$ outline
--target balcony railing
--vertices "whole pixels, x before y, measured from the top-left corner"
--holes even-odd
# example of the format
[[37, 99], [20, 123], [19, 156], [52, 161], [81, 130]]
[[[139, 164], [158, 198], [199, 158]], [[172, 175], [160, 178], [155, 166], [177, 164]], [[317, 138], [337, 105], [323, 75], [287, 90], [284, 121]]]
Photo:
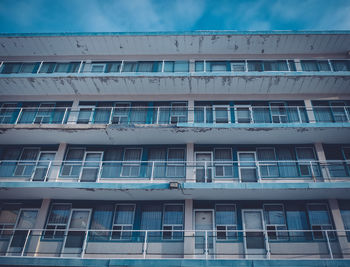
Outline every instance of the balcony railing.
[[227, 259], [255, 259], [338, 259], [350, 257], [348, 239], [350, 232], [333, 230], [266, 230], [260, 229], [238, 230], [190, 230], [186, 231], [182, 230], [97, 230], [75, 229], [54, 230], [42, 229], [8, 229], [1, 232], [0, 247], [0, 256], [13, 257], [92, 258], [109, 258], [122, 259], [129, 258], [133, 259], [162, 258]]
[[152, 107], [81, 107], [77, 109], [68, 107], [46, 107], [16, 108], [4, 107], [0, 108], [0, 124], [102, 124], [127, 126], [140, 124], [145, 125], [178, 125], [184, 123], [195, 123], [198, 125], [225, 125], [268, 124], [274, 125], [285, 124], [323, 123], [350, 123], [350, 106], [344, 106], [329, 107], [321, 106], [316, 106], [312, 108], [307, 108], [303, 106], [261, 106], [239, 105], [233, 107], [222, 105], [208, 106], [189, 108], [185, 106], [181, 107], [170, 107], [166, 106]]
[[0, 179], [8, 181], [33, 181], [52, 182], [56, 181], [75, 182], [127, 182], [140, 181], [149, 182], [182, 181], [202, 183], [221, 182], [236, 182], [240, 183], [253, 182], [269, 182], [273, 181], [286, 182], [290, 181], [311, 182], [340, 181], [350, 181], [350, 161], [331, 160], [327, 161], [305, 160], [294, 161], [290, 160], [280, 161], [271, 160], [257, 161], [198, 161], [194, 162], [188, 161], [81, 161], [22, 161], [2, 160], [0, 163]]

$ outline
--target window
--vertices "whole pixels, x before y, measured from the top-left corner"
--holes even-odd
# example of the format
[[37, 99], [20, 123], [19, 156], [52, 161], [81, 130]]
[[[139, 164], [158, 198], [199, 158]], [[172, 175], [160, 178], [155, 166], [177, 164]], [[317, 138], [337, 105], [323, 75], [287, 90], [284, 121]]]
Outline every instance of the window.
[[257, 153], [259, 164], [258, 162], [261, 177], [271, 178], [274, 177], [279, 177], [278, 165], [276, 161], [275, 149], [273, 148], [257, 148]]
[[256, 71], [260, 72], [264, 70], [263, 67], [263, 62], [261, 61], [247, 61], [248, 63], [248, 71]]
[[127, 62], [127, 61], [123, 63], [122, 73], [123, 72], [136, 72], [137, 68], [137, 62]]
[[349, 111], [347, 110], [345, 102], [332, 102], [330, 103], [333, 115], [334, 121], [337, 122], [349, 122], [349, 116], [350, 114], [348, 114]]
[[[328, 206], [325, 204], [308, 204], [308, 213], [314, 241], [315, 240], [322, 240], [326, 239], [326, 235], [325, 230], [329, 230], [333, 229], [330, 216], [328, 210]], [[329, 238], [334, 239], [334, 234], [333, 232], [329, 232]]]
[[251, 106], [245, 105], [247, 106], [241, 106], [237, 105], [236, 107], [235, 105], [235, 114], [236, 122], [239, 123], [250, 123], [252, 122], [251, 111]]
[[54, 112], [55, 104], [56, 103], [41, 103], [39, 107], [35, 116], [34, 123], [37, 124], [42, 124], [49, 123], [51, 122], [51, 118]]
[[65, 230], [67, 227], [68, 222], [71, 210], [71, 204], [53, 204], [51, 207], [44, 234], [44, 238], [50, 239], [57, 238], [63, 238], [64, 236]]
[[329, 63], [327, 60], [301, 60], [301, 66], [303, 71], [331, 71]]
[[0, 209], [0, 239], [10, 239], [10, 238], [13, 233], [12, 229], [14, 229], [16, 224], [17, 218], [19, 212], [18, 208], [14, 207], [12, 206], [14, 205], [7, 205]]
[[292, 71], [296, 71], [296, 66], [294, 60], [288, 60], [289, 70]]
[[3, 74], [5, 74], [18, 73], [21, 67], [22, 63], [3, 63], [2, 69], [1, 72]]
[[231, 64], [231, 71], [234, 72], [242, 72], [246, 71], [246, 65], [245, 61], [232, 61]]
[[168, 159], [167, 163], [166, 176], [169, 177], [181, 178], [185, 176], [185, 168], [184, 164], [185, 156], [185, 151], [184, 149], [170, 148], [172, 149], [168, 149]]
[[122, 177], [138, 177], [140, 173], [140, 167], [141, 161], [142, 149], [134, 148], [126, 148], [124, 154], [124, 160], [122, 169], [121, 174]]
[[133, 204], [119, 204], [121, 205], [116, 205], [115, 210], [113, 223], [112, 230], [112, 239], [123, 240], [127, 239], [131, 239], [132, 235], [133, 226], [135, 209], [135, 205]]
[[116, 103], [115, 105], [113, 114], [112, 119], [112, 124], [121, 124], [128, 123], [128, 119], [131, 105], [130, 103]]
[[100, 73], [105, 72], [106, 64], [102, 64], [94, 63], [95, 64], [91, 64], [91, 72], [94, 73]]
[[265, 61], [263, 62], [264, 66], [264, 71], [288, 71], [288, 68], [287, 61], [283, 60], [278, 60], [276, 61]]
[[56, 65], [53, 71], [53, 72], [58, 73], [74, 73], [78, 72], [80, 64], [80, 62], [70, 62], [66, 63], [56, 63]]
[[226, 62], [211, 62], [210, 66], [210, 70], [211, 72], [215, 72], [226, 71], [227, 69], [227, 67]]
[[287, 230], [285, 214], [284, 213], [284, 209], [282, 204], [264, 204], [264, 210], [266, 229], [268, 232], [269, 239], [274, 240], [282, 240], [287, 238], [289, 234], [285, 231], [280, 231], [283, 230]]
[[150, 62], [139, 62], [138, 67], [138, 72], [153, 72], [153, 63], [152, 61]]
[[313, 147], [297, 147], [296, 150], [300, 174], [301, 176], [316, 177], [320, 176], [320, 172], [318, 164], [316, 161], [316, 158]]
[[195, 71], [198, 72], [203, 72], [204, 70], [204, 61], [195, 61]]
[[233, 177], [233, 173], [232, 156], [232, 150], [230, 149], [222, 148], [218, 148], [216, 149], [215, 150], [215, 177]]
[[272, 120], [273, 123], [286, 123], [288, 122], [287, 111], [284, 103], [280, 102], [271, 102], [270, 104]]
[[165, 61], [164, 64], [164, 72], [188, 72], [189, 70], [189, 65], [188, 61]]
[[350, 71], [350, 60], [331, 60], [331, 63], [334, 71]]
[[38, 69], [38, 65], [40, 64], [36, 63], [23, 63], [20, 68], [19, 73], [36, 73]]
[[214, 118], [213, 118], [214, 123], [230, 123], [231, 121], [230, 107], [229, 106], [219, 105], [214, 105], [213, 108]]
[[237, 223], [236, 206], [231, 204], [217, 204], [215, 210], [215, 218], [217, 234], [217, 239], [220, 240], [236, 240], [238, 237], [237, 232], [235, 232], [237, 229]]
[[2, 103], [0, 109], [0, 124], [9, 124], [14, 122], [15, 118], [14, 118], [19, 110], [20, 109], [16, 109], [17, 105], [16, 103]]
[[95, 106], [87, 106], [83, 105], [79, 107], [79, 112], [77, 120], [77, 124], [87, 124], [91, 123], [92, 119], [93, 112], [95, 108]]
[[[341, 213], [342, 218], [346, 232], [345, 234], [347, 237], [348, 243], [350, 240], [350, 208], [349, 203], [344, 202], [345, 205], [341, 205], [340, 211]], [[342, 204], [342, 202], [339, 203]], [[340, 235], [342, 234], [341, 232]]]
[[171, 111], [170, 122], [171, 124], [175, 124], [181, 122], [186, 122], [187, 120], [187, 112], [186, 107], [187, 109], [187, 104], [184, 102], [175, 102], [171, 103]]
[[21, 155], [16, 167], [14, 174], [14, 176], [29, 177], [31, 177], [34, 171], [36, 165], [36, 161], [40, 150], [39, 148], [24, 148]]
[[182, 239], [183, 235], [182, 231], [183, 229], [183, 205], [175, 204], [165, 204], [164, 206], [163, 221], [163, 229], [162, 238], [168, 240], [177, 240]]
[[82, 162], [84, 157], [85, 151], [85, 149], [81, 148], [69, 148], [68, 152], [67, 152], [65, 160], [62, 165], [60, 177], [67, 178], [79, 178], [82, 166]]
[[[143, 205], [141, 208], [141, 221], [140, 230], [161, 230], [162, 218], [162, 206], [160, 205], [155, 204], [153, 205]], [[148, 234], [149, 241], [156, 240], [154, 239], [158, 240], [162, 238], [161, 232], [154, 231], [150, 231]], [[144, 235], [143, 231], [141, 234]]]

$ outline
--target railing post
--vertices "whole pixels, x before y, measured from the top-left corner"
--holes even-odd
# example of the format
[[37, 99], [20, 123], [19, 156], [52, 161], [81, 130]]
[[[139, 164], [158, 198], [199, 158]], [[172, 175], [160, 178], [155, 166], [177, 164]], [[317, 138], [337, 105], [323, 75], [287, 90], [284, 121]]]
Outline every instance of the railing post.
[[204, 175], [205, 183], [207, 183], [207, 177], [208, 179], [207, 174], [207, 161], [205, 161], [204, 164]]
[[85, 232], [85, 235], [82, 248], [81, 257], [82, 259], [84, 256], [86, 251], [87, 241], [88, 236], [89, 232], [87, 229]]
[[208, 230], [205, 230], [205, 258], [208, 259]]
[[31, 232], [31, 230], [28, 230], [26, 236], [25, 242], [24, 242], [21, 254], [21, 256], [24, 256], [24, 252], [28, 241], [29, 235]]
[[269, 243], [268, 234], [267, 230], [264, 230], [264, 234], [265, 238], [266, 242], [265, 240], [266, 248], [266, 255], [267, 259], [270, 259], [271, 257], [270, 245]]
[[145, 233], [145, 235], [143, 247], [143, 256], [144, 260], [146, 258], [147, 250], [147, 245], [148, 239], [147, 241], [148, 237], [148, 230], [146, 230]]
[[299, 123], [302, 123], [301, 115], [300, 108], [301, 107], [297, 106], [297, 110], [299, 121]]
[[18, 122], [21, 116], [23, 109], [24, 108], [20, 108], [20, 112], [18, 113], [17, 118], [14, 124], [18, 124]]
[[328, 234], [328, 230], [324, 230], [325, 232], [327, 243], [328, 248], [331, 260], [332, 258], [333, 260], [333, 253], [332, 251], [330, 242]]
[[154, 171], [155, 163], [156, 162], [152, 161], [151, 174], [150, 181], [153, 182], [154, 175]]

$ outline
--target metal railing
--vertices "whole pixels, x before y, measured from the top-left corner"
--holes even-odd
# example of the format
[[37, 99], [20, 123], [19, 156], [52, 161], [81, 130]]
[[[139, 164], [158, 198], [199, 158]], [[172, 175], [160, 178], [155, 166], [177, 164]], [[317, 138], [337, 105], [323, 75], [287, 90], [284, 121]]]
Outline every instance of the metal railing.
[[350, 242], [349, 244], [350, 231], [328, 230], [268, 230], [260, 229], [238, 230], [123, 230], [65, 229], [61, 230], [43, 229], [8, 229], [1, 233], [0, 245], [0, 256], [14, 257], [52, 257], [97, 258], [175, 258], [224, 259], [256, 258], [267, 259], [338, 259], [350, 257]]
[[332, 160], [327, 161], [305, 160], [301, 160], [295, 161], [291, 160], [279, 161], [270, 160], [260, 161], [91, 161], [87, 160], [83, 161], [59, 161], [19, 160], [15, 161], [11, 160], [2, 160], [0, 163], [0, 179], [14, 181], [55, 181], [78, 182], [129, 182], [142, 180], [146, 182], [171, 181], [186, 181], [202, 183], [219, 182], [251, 182], [288, 181], [292, 180], [305, 182], [348, 181], [350, 177], [350, 161]]
[[222, 125], [225, 124], [257, 124], [261, 123], [268, 124], [281, 124], [292, 123], [294, 124], [322, 122], [333, 122], [350, 123], [350, 107], [346, 106], [333, 107], [317, 106], [311, 108], [307, 108], [303, 106], [261, 106], [239, 105], [234, 106], [216, 105], [212, 106], [197, 106], [193, 108], [177, 106], [138, 107], [134, 106], [130, 107], [93, 107], [83, 106], [79, 108], [63, 107], [38, 107], [22, 108], [4, 107], [0, 108], [0, 124], [101, 124], [120, 125], [124, 126], [137, 124], [158, 125], [177, 125], [180, 123], [198, 123]]

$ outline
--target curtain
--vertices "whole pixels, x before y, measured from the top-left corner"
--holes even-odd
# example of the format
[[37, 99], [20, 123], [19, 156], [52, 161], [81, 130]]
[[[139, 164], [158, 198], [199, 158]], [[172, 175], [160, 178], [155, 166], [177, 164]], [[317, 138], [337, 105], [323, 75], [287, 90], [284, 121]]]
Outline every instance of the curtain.
[[309, 61], [301, 60], [301, 66], [303, 71], [319, 71], [317, 64], [317, 62], [315, 61]]
[[169, 124], [170, 120], [170, 107], [160, 107], [158, 123], [161, 124]]
[[[166, 174], [167, 177], [184, 177], [185, 175], [185, 166], [183, 162], [185, 159], [185, 153], [184, 149], [169, 149], [168, 152], [168, 160]], [[171, 163], [172, 161], [176, 163]]]
[[194, 115], [195, 123], [206, 123], [206, 121], [204, 119], [204, 111], [205, 107], [196, 106], [194, 111]]
[[79, 111], [79, 113], [77, 121], [78, 124], [88, 124], [90, 122], [90, 118], [91, 114], [93, 111], [93, 109], [91, 108], [81, 108]]
[[56, 63], [50, 63], [46, 62], [48, 63], [43, 63], [40, 69], [39, 73], [51, 73], [53, 72], [56, 65]]
[[[103, 160], [104, 162], [102, 166], [101, 177], [102, 178], [115, 178], [120, 177], [122, 163], [119, 161], [122, 161], [122, 149], [118, 148], [115, 149], [109, 149], [104, 152], [104, 156]], [[120, 162], [107, 162], [109, 161], [118, 161]]]
[[273, 148], [258, 148], [257, 151], [258, 161], [262, 161], [260, 165], [259, 165], [261, 177], [279, 177], [278, 166], [276, 162], [275, 163], [276, 159], [275, 153]]
[[[287, 110], [288, 122], [292, 123], [297, 122], [298, 124], [298, 122], [302, 121], [301, 118], [299, 118], [298, 108], [296, 107], [287, 107]], [[302, 111], [299, 112], [302, 113]]]
[[263, 71], [262, 61], [248, 61], [248, 71]]
[[[308, 226], [307, 219], [305, 211], [296, 209], [286, 210], [286, 216], [288, 227], [289, 230], [307, 230]], [[303, 240], [305, 235], [308, 232], [301, 232], [289, 231], [289, 235], [292, 241], [295, 240], [296, 242], [298, 238]]]
[[13, 176], [15, 168], [16, 168], [17, 162], [13, 162], [17, 160], [18, 160], [21, 152], [21, 149], [19, 148], [15, 148], [11, 149], [6, 149], [2, 151], [0, 166], [0, 177], [9, 177]]
[[152, 72], [153, 70], [153, 63], [152, 61], [150, 62], [140, 62], [138, 68], [138, 72]]
[[[53, 110], [52, 121], [53, 124], [61, 124], [63, 121], [64, 116], [66, 109], [66, 107], [58, 107]], [[67, 116], [68, 118], [68, 111], [70, 110], [67, 110], [66, 118]]]
[[137, 62], [124, 62], [122, 71], [125, 72], [136, 72], [137, 66]]
[[271, 119], [270, 112], [269, 108], [265, 107], [259, 107], [255, 106], [254, 108], [253, 106], [253, 115], [254, 123], [271, 123]]
[[226, 62], [210, 62], [210, 71], [213, 72], [226, 71], [227, 69]]
[[20, 69], [22, 64], [20, 63], [4, 63], [4, 66], [1, 73], [4, 74], [18, 73]]
[[131, 123], [140, 124], [144, 124], [146, 123], [147, 115], [147, 111], [148, 109], [144, 107], [140, 107], [134, 106], [135, 107], [131, 108], [131, 112], [130, 119]]
[[[105, 205], [103, 206], [99, 206], [94, 209], [91, 221], [91, 228], [89, 229], [102, 230], [110, 230], [111, 224], [112, 224], [113, 214], [113, 206], [111, 205]], [[105, 240], [109, 238], [109, 231], [97, 232], [92, 232], [94, 231], [90, 232], [90, 237], [94, 240]]]
[[281, 177], [298, 177], [298, 175], [297, 164], [294, 162], [282, 162], [285, 161], [295, 161], [295, 158], [294, 158], [290, 149], [286, 148], [278, 148], [278, 157], [279, 161], [278, 166], [279, 164], [279, 169]]
[[189, 70], [189, 62], [187, 61], [175, 61], [174, 68], [174, 72], [188, 72]]
[[[145, 205], [142, 207], [141, 214], [141, 221], [140, 230], [159, 230], [161, 229], [162, 219], [162, 210], [161, 205]], [[162, 235], [161, 232], [150, 232], [148, 235], [150, 241], [160, 239]], [[144, 236], [144, 233], [141, 233], [141, 236]]]
[[[153, 177], [156, 178], [160, 178], [165, 177], [166, 162], [166, 149], [160, 148], [154, 148], [149, 150], [149, 154], [148, 159], [150, 161], [162, 161], [160, 162], [155, 162], [154, 164]], [[150, 177], [151, 175], [152, 167], [152, 163], [150, 163], [148, 170], [148, 176], [146, 177]]]
[[34, 73], [34, 71], [37, 65], [37, 63], [23, 63], [20, 70], [19, 69], [19, 73]]
[[30, 124], [34, 122], [36, 115], [38, 110], [37, 107], [24, 107], [20, 116], [18, 123]]
[[331, 109], [327, 107], [314, 107], [314, 112], [316, 121], [319, 122], [333, 122], [333, 119]]
[[215, 219], [216, 225], [233, 225], [237, 224], [236, 219], [236, 210], [234, 205], [216, 205], [215, 215]]
[[[216, 176], [227, 177], [233, 177], [233, 173], [232, 154], [232, 150], [230, 149], [215, 149], [215, 153], [214, 157], [215, 161], [219, 161], [218, 162], [213, 164], [215, 164], [215, 174]], [[229, 162], [225, 164], [225, 161], [227, 161]]]
[[347, 61], [341, 60], [333, 60], [331, 61], [333, 68], [333, 70], [336, 71], [349, 71], [350, 69], [350, 65]]
[[68, 73], [69, 67], [70, 64], [68, 63], [56, 63], [56, 67], [54, 71], [54, 72], [61, 73]]
[[328, 62], [329, 61], [318, 61], [319, 70], [322, 71], [330, 71], [331, 69], [330, 70], [330, 66]]
[[97, 107], [96, 109], [95, 107], [94, 119], [94, 123], [99, 124], [108, 124], [111, 114], [111, 108], [107, 108]]
[[183, 205], [165, 205], [165, 207], [164, 211], [165, 211], [163, 224], [183, 224]]
[[288, 71], [288, 68], [287, 63], [288, 62], [280, 60], [282, 61], [264, 61], [264, 70], [267, 71]]
[[120, 70], [121, 62], [109, 62], [107, 65], [106, 73], [107, 71], [107, 73], [111, 73], [120, 72]]
[[283, 206], [281, 205], [265, 205], [264, 207], [265, 219], [267, 224], [280, 224], [284, 225], [286, 224], [284, 214]]
[[318, 205], [312, 204], [314, 205], [309, 205], [309, 215], [310, 223], [313, 225], [322, 225], [324, 224], [329, 225], [331, 224], [330, 219], [326, 205]]

